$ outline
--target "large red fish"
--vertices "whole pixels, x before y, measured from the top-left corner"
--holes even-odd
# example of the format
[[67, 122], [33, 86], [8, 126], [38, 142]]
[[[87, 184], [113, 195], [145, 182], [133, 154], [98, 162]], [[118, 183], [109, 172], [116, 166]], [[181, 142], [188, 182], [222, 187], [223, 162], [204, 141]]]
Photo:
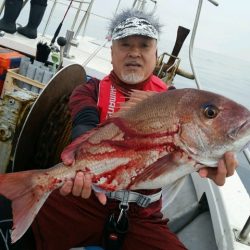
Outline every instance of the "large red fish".
[[218, 161], [226, 151], [237, 151], [243, 148], [250, 140], [250, 111], [244, 107], [222, 96], [210, 92], [192, 89], [181, 89], [160, 93], [136, 91], [132, 93], [131, 97], [114, 116], [93, 130], [77, 139], [64, 150], [69, 151], [73, 148], [77, 148], [74, 164], [70, 167], [60, 163], [54, 167], [44, 170], [34, 170], [0, 175], [0, 193], [12, 201], [13, 217], [14, 224], [12, 234], [12, 242], [17, 241], [25, 232], [51, 192], [62, 185], [68, 178], [74, 178], [76, 171], [91, 172], [94, 185], [104, 190], [112, 191], [122, 189], [134, 190], [139, 189], [151, 189], [163, 187], [172, 183], [184, 176], [199, 169], [202, 164], [213, 167], [217, 166]]

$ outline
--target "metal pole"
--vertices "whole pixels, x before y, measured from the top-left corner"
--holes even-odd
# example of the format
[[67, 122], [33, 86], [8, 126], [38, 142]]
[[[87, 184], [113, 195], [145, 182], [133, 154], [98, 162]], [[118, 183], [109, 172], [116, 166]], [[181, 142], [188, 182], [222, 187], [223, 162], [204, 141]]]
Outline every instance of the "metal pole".
[[42, 35], [43, 37], [45, 35], [47, 28], [49, 24], [55, 8], [57, 3], [57, 0], [54, 0], [54, 2], [50, 11], [48, 20], [47, 21], [44, 29]]
[[140, 10], [144, 10], [144, 9], [146, 5], [146, 2], [147, 1], [143, 0], [140, 7]]
[[[193, 47], [196, 33], [199, 21], [199, 19], [201, 11], [203, 0], [199, 0], [198, 6], [194, 23], [192, 32], [191, 37], [189, 48], [189, 55], [191, 68], [193, 73], [196, 84], [198, 89], [201, 89], [201, 85], [196, 72], [195, 71], [195, 67], [193, 61]], [[218, 6], [218, 3], [216, 1], [212, 0], [208, 0], [208, 1], [217, 6]]]
[[84, 35], [86, 28], [87, 23], [89, 18], [92, 6], [94, 2], [94, 0], [91, 0], [87, 9], [86, 14], [85, 12], [84, 16], [81, 21], [75, 34], [74, 39], [76, 39], [79, 34], [82, 27], [85, 22], [84, 28], [82, 34], [83, 35]]
[[250, 217], [249, 215], [248, 219], [245, 224], [242, 230], [239, 234], [238, 238], [244, 240], [246, 240], [250, 232]]
[[118, 11], [121, 1], [122, 0], [119, 0], [117, 6], [116, 5], [115, 16]]
[[192, 31], [190, 43], [189, 48], [189, 54], [190, 64], [194, 77], [196, 84], [198, 89], [201, 89], [201, 85], [200, 85], [198, 77], [196, 73], [195, 68], [193, 61], [193, 47], [196, 33], [198, 25], [200, 14], [202, 6], [203, 0], [199, 0], [199, 2], [198, 6], [194, 23]]
[[132, 5], [133, 9], [135, 7], [137, 0], [134, 0], [134, 1]]
[[97, 54], [102, 48], [104, 48], [109, 41], [107, 40], [95, 50], [82, 64], [83, 67], [85, 67]]
[[78, 9], [77, 7], [77, 12], [74, 18], [74, 20], [71, 27], [71, 30], [74, 30], [78, 17], [82, 8], [83, 2], [84, 1], [80, 1], [79, 4]]

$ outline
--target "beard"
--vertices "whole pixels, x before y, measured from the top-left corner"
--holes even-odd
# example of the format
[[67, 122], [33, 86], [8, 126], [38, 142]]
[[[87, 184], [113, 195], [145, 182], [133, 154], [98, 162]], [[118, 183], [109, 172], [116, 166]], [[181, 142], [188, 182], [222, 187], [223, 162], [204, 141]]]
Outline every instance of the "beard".
[[136, 73], [132, 72], [130, 73], [122, 73], [121, 76], [122, 79], [121, 80], [126, 83], [129, 84], [137, 84], [143, 81], [144, 81], [144, 76], [141, 74]]

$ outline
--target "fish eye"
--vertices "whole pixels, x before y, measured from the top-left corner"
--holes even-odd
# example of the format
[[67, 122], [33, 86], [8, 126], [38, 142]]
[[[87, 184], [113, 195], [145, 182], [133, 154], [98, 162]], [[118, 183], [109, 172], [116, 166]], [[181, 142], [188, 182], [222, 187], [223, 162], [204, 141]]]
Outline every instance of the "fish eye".
[[206, 118], [211, 119], [215, 118], [218, 114], [219, 113], [219, 109], [216, 106], [209, 104], [205, 105], [203, 108], [203, 112]]

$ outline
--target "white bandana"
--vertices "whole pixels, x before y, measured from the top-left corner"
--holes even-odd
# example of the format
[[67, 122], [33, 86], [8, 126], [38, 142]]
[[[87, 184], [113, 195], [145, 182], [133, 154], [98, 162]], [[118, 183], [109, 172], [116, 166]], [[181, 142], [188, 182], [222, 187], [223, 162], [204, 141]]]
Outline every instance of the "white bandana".
[[158, 38], [158, 32], [153, 25], [146, 20], [141, 18], [134, 17], [130, 17], [116, 26], [113, 31], [112, 34], [112, 40], [116, 40], [124, 38], [128, 36], [137, 35], [146, 36], [157, 40]]

